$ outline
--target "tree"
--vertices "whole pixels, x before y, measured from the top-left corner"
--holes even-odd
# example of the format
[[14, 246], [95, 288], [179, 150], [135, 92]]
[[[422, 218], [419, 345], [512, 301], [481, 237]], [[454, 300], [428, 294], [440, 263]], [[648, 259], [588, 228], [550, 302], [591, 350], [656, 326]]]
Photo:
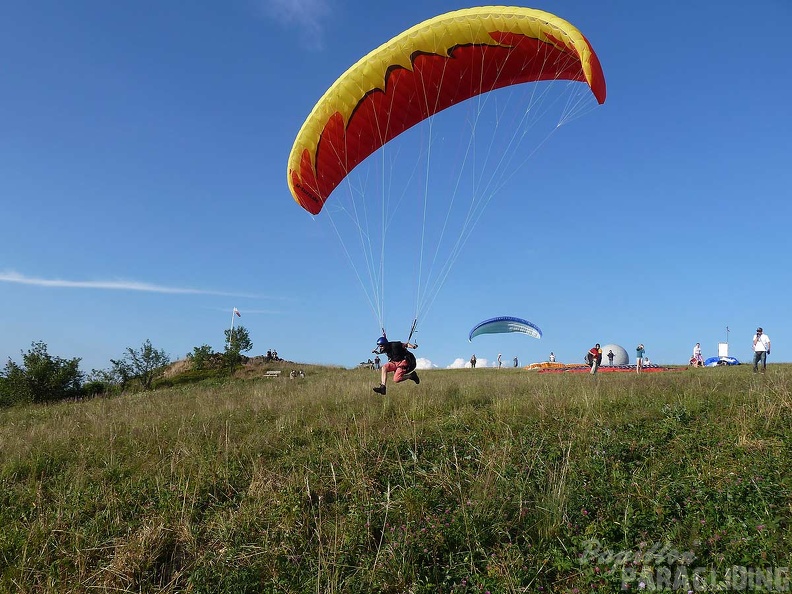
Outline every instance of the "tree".
[[154, 379], [164, 371], [164, 367], [170, 363], [170, 357], [162, 350], [155, 350], [148, 338], [138, 351], [128, 346], [124, 358], [120, 360], [111, 360], [113, 367], [113, 373], [119, 378], [123, 387], [133, 378], [137, 379], [144, 390], [150, 390]]
[[9, 406], [14, 404], [12, 397], [13, 396], [8, 385], [6, 378], [0, 373], [0, 407]]
[[112, 368], [105, 370], [100, 370], [94, 369], [88, 374], [84, 386], [84, 391], [89, 394], [100, 393], [119, 392], [123, 390], [128, 382], [132, 377], [131, 371], [125, 362], [110, 359]]
[[241, 362], [241, 353], [250, 351], [253, 347], [249, 334], [246, 328], [241, 325], [235, 328], [225, 330], [225, 344], [224, 363], [227, 368], [232, 369]]
[[0, 384], [0, 404], [13, 404], [19, 402], [51, 402], [80, 396], [84, 375], [79, 369], [80, 358], [66, 359], [49, 355], [46, 344], [40, 341], [32, 343], [31, 348], [27, 353], [22, 352], [23, 363], [21, 366], [9, 359], [2, 373], [3, 380]]
[[125, 359], [114, 360], [110, 359], [111, 365], [110, 371], [100, 372], [105, 374], [106, 382], [119, 386], [122, 391], [125, 389], [128, 384], [134, 377], [134, 372], [130, 363]]
[[211, 362], [213, 352], [211, 346], [205, 344], [201, 346], [193, 348], [193, 352], [187, 354], [187, 359], [191, 361], [193, 369], [198, 370], [202, 370], [208, 367]]

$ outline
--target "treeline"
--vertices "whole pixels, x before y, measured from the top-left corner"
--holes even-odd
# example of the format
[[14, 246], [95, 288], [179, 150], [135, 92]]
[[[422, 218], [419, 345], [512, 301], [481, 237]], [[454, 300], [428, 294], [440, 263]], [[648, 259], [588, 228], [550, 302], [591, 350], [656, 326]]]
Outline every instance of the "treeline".
[[[30, 350], [21, 352], [21, 364], [9, 359], [0, 373], [0, 407], [31, 403], [48, 403], [70, 399], [76, 399], [106, 394], [119, 394], [129, 391], [145, 391], [154, 388], [171, 362], [164, 350], [158, 349], [147, 339], [140, 348], [127, 347], [119, 359], [110, 359], [110, 368], [100, 370], [94, 369], [87, 374], [80, 369], [80, 357], [66, 359], [50, 354], [46, 343], [42, 341], [32, 342]], [[241, 353], [250, 351], [253, 346], [247, 329], [242, 325], [225, 331], [225, 350], [218, 354], [207, 344], [195, 347], [186, 355], [190, 363], [191, 372], [200, 376], [206, 372], [231, 372], [246, 359]]]

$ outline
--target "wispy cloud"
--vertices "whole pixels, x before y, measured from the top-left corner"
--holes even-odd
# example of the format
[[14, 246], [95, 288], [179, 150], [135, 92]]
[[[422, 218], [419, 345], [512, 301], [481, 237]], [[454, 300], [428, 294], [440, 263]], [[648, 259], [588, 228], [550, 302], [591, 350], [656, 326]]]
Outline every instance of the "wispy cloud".
[[87, 289], [110, 290], [149, 292], [168, 294], [196, 294], [254, 298], [258, 296], [248, 294], [180, 287], [172, 287], [136, 281], [124, 280], [98, 280], [80, 281], [60, 279], [45, 279], [26, 276], [13, 271], [0, 271], [0, 282], [37, 286], [41, 287]]
[[267, 16], [285, 27], [299, 29], [299, 35], [304, 44], [315, 49], [320, 49], [322, 45], [324, 20], [331, 12], [330, 0], [261, 0], [263, 8]]

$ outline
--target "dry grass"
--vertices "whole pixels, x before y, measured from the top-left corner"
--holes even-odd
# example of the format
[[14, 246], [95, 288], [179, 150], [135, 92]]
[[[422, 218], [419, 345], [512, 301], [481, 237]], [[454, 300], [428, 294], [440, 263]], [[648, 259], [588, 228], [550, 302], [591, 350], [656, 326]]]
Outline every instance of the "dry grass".
[[780, 469], [791, 463], [790, 417], [792, 370], [772, 365], [766, 377], [754, 377], [748, 369], [705, 369], [653, 375], [543, 375], [517, 370], [440, 370], [423, 373], [421, 386], [390, 384], [387, 398], [372, 393], [374, 371], [306, 367], [305, 379], [260, 379], [249, 369], [240, 377], [113, 398], [0, 410], [0, 520], [5, 528], [0, 535], [0, 591], [39, 592], [463, 592], [472, 585], [493, 591], [559, 591], [598, 584], [607, 590], [616, 583], [577, 562], [582, 540], [590, 536], [626, 549], [645, 539], [668, 539], [681, 549], [717, 537], [699, 553], [713, 567], [740, 561], [792, 563], [786, 536], [792, 502], [788, 481]]

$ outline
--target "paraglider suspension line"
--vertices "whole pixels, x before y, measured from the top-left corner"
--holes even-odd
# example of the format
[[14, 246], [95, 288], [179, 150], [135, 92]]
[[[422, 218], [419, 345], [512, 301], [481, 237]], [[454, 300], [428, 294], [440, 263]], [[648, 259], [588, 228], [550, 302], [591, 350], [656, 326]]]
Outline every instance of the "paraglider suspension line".
[[417, 316], [413, 321], [411, 329], [407, 342], [410, 342], [414, 333], [416, 329], [417, 321]]

